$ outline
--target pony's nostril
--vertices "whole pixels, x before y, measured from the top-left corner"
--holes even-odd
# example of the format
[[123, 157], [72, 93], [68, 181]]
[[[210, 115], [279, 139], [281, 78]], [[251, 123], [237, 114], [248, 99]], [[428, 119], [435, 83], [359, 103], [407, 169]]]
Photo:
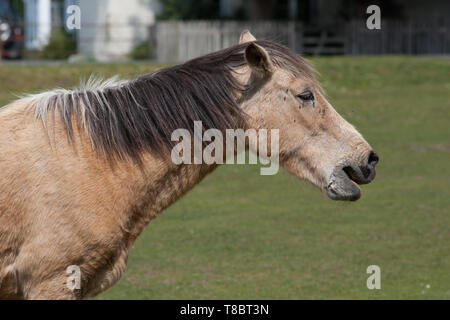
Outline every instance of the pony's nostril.
[[379, 158], [378, 154], [374, 151], [371, 151], [371, 152], [369, 156], [368, 161], [369, 166], [373, 167], [377, 166], [375, 165], [379, 162]]

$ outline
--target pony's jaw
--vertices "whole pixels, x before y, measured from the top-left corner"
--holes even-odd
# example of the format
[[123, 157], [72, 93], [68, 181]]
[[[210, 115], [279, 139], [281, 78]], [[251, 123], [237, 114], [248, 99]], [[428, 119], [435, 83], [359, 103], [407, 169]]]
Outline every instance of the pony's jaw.
[[333, 200], [356, 201], [361, 197], [361, 190], [356, 182], [353, 181], [345, 171], [341, 168], [336, 168], [330, 178], [329, 183], [325, 188], [326, 191], [329, 198]]

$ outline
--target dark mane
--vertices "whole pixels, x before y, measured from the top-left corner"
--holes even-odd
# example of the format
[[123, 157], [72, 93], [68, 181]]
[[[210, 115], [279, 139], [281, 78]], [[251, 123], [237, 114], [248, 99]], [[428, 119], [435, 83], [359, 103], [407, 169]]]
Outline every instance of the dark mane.
[[[220, 130], [242, 128], [246, 125], [245, 115], [236, 101], [236, 94], [246, 91], [246, 87], [238, 82], [234, 75], [236, 68], [245, 65], [244, 50], [248, 44], [241, 44], [197, 58], [180, 65], [160, 70], [154, 73], [142, 76], [130, 81], [118, 82], [114, 80], [106, 83], [95, 81], [88, 82], [85, 87], [73, 91], [59, 90], [43, 93], [29, 97], [31, 104], [35, 107], [36, 117], [42, 120], [47, 129], [48, 119], [55, 119], [58, 114], [66, 129], [69, 139], [73, 141], [73, 125], [77, 124], [79, 128], [84, 128], [95, 150], [109, 159], [129, 159], [140, 161], [143, 153], [148, 152], [158, 155], [168, 155], [175, 142], [171, 142], [171, 135], [174, 130], [181, 128], [186, 129], [193, 133], [193, 121], [202, 121], [204, 129], [215, 128]], [[285, 47], [269, 41], [257, 41], [256, 43], [265, 48], [276, 66], [289, 70], [294, 75], [314, 80], [314, 71], [301, 57]]]

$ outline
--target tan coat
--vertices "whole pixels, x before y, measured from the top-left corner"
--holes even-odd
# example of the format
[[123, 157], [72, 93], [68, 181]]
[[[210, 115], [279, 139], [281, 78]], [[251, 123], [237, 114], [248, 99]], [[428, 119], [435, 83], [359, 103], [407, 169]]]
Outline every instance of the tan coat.
[[[153, 218], [200, 182], [216, 165], [176, 165], [166, 159], [147, 152], [142, 153], [142, 167], [131, 161], [118, 161], [112, 166], [94, 151], [88, 133], [74, 124], [74, 140], [68, 139], [67, 129], [63, 124], [64, 120], [56, 116], [54, 124], [44, 128], [43, 122], [36, 119], [36, 107], [48, 108], [43, 97], [19, 100], [0, 110], [0, 299], [75, 299], [91, 297], [113, 285], [124, 272], [128, 253], [136, 238]], [[326, 191], [332, 199], [355, 200], [360, 196], [358, 184], [370, 182], [374, 176], [373, 152], [368, 144], [354, 128], [338, 115], [325, 99], [313, 79], [294, 75], [287, 65], [272, 57], [259, 45], [249, 44], [244, 54], [246, 63], [235, 75], [238, 80], [252, 88], [242, 96], [236, 96], [241, 108], [249, 115], [249, 126], [257, 128], [280, 129], [280, 158], [283, 166], [290, 172], [315, 184]], [[81, 289], [71, 290], [67, 285], [68, 276], [67, 268], [73, 264], [81, 268]], [[247, 31], [240, 37], [243, 44], [254, 39]], [[358, 168], [368, 168], [370, 175], [363, 177]]]

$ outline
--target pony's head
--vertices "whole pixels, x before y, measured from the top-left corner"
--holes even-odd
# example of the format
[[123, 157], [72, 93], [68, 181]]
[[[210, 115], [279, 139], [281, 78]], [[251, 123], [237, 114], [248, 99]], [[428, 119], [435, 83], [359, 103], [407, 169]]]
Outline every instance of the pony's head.
[[192, 124], [200, 120], [205, 129], [217, 129], [223, 132], [244, 127], [258, 129], [279, 129], [279, 147], [276, 153], [282, 166], [289, 172], [326, 190], [330, 198], [338, 200], [357, 200], [361, 194], [358, 185], [371, 182], [374, 178], [378, 156], [357, 130], [342, 118], [326, 100], [316, 79], [314, 71], [304, 59], [284, 46], [268, 41], [257, 41], [247, 30], [241, 34], [240, 44], [205, 56], [128, 81], [89, 82], [82, 88], [74, 91], [58, 90], [30, 96], [26, 101], [35, 108], [36, 117], [42, 120], [46, 129], [57, 112], [69, 138], [74, 139], [74, 124], [84, 128], [95, 151], [113, 162], [131, 159], [141, 164], [143, 153], [165, 156], [170, 155], [174, 143], [171, 138], [174, 131], [181, 128], [196, 134]]
[[256, 128], [279, 129], [279, 153], [281, 165], [289, 172], [316, 185], [325, 190], [330, 198], [336, 200], [356, 200], [360, 198], [361, 192], [358, 185], [371, 182], [375, 176], [375, 167], [379, 159], [376, 153], [357, 130], [339, 115], [326, 99], [315, 77], [313, 69], [298, 55], [286, 48], [267, 41], [258, 41], [247, 31], [243, 31], [240, 43], [246, 46], [244, 53], [247, 65], [243, 67], [240, 73], [241, 80], [248, 84], [250, 90], [244, 94], [242, 108], [250, 117], [249, 125]]

